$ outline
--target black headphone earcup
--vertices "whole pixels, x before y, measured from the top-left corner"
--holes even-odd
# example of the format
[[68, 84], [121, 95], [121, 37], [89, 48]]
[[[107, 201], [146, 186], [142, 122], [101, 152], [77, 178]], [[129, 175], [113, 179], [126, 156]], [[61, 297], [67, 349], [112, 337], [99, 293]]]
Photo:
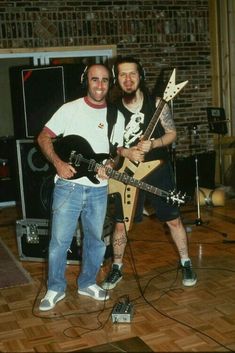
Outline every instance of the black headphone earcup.
[[88, 67], [86, 66], [81, 76], [81, 78], [80, 82], [83, 90], [86, 90], [87, 88], [87, 71]]
[[139, 64], [139, 69], [140, 79], [141, 81], [145, 81], [146, 77], [145, 75], [145, 71], [141, 64]]
[[112, 71], [111, 69], [112, 73], [112, 85], [115, 85], [117, 80], [116, 78], [117, 74], [116, 71], [116, 67], [114, 64], [112, 67]]
[[[81, 81], [82, 88], [83, 90], [87, 90], [88, 88], [88, 74], [89, 68], [90, 67], [86, 66], [83, 73], [82, 72], [80, 83]], [[110, 76], [109, 85], [109, 87], [110, 89], [113, 85], [113, 80], [112, 73], [111, 73], [109, 68], [104, 65], [109, 72]]]

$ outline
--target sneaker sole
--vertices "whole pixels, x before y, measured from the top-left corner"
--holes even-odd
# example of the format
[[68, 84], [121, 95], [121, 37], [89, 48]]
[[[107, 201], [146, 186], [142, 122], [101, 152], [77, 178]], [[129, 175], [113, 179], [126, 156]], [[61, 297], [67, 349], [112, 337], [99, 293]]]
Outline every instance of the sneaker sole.
[[116, 286], [122, 279], [122, 277], [120, 277], [116, 282], [112, 284], [113, 283], [105, 283], [101, 285], [103, 289], [108, 290], [110, 290], [116, 287]]
[[186, 282], [182, 281], [183, 285], [187, 287], [193, 286], [197, 283], [197, 279], [193, 280], [195, 281], [190, 282]]
[[93, 295], [86, 292], [85, 292], [78, 290], [78, 294], [85, 296], [91, 297], [93, 299], [100, 301], [105, 301], [109, 299], [109, 295], [106, 295], [105, 298], [98, 298]]
[[55, 307], [58, 302], [65, 298], [65, 294], [62, 295], [62, 296], [57, 299], [55, 303], [53, 303], [53, 306], [45, 308], [42, 307], [42, 309], [39, 304], [39, 310], [42, 311], [47, 311], [51, 310]]

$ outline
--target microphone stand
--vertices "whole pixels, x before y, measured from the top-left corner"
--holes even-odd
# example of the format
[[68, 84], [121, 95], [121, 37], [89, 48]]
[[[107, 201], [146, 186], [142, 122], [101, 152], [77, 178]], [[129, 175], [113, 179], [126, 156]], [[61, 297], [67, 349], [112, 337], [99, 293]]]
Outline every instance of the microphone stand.
[[198, 158], [196, 153], [195, 156], [195, 172], [196, 178], [195, 176], [196, 186], [196, 195], [197, 213], [197, 217], [195, 221], [195, 224], [198, 225], [202, 225], [203, 223], [202, 219], [201, 219], [200, 202], [200, 198], [199, 181], [198, 164]]
[[[197, 214], [197, 218], [196, 218], [194, 223], [186, 223], [189, 225], [203, 226], [216, 232], [220, 234], [221, 236], [226, 237], [227, 237], [227, 233], [222, 232], [218, 231], [220, 230], [214, 229], [205, 225], [205, 222], [203, 222], [201, 217], [200, 202], [200, 198], [199, 179], [198, 158], [198, 156], [196, 152], [197, 143], [196, 139], [197, 141], [199, 137], [198, 129], [196, 124], [194, 124], [193, 127], [194, 141], [194, 145], [191, 146], [195, 148], [195, 171], [196, 191], [196, 196]], [[210, 223], [207, 220], [206, 224]]]
[[[177, 178], [176, 161], [176, 144], [174, 141], [171, 145], [171, 161], [173, 166], [174, 176], [175, 185], [177, 185]], [[171, 111], [173, 121], [174, 119], [174, 113], [173, 102], [173, 98], [170, 102], [171, 106]]]

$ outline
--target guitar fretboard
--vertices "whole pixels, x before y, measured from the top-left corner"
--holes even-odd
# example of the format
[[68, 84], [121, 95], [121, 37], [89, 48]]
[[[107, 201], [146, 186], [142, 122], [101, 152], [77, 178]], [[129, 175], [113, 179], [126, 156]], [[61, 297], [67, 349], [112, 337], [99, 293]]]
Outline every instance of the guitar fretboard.
[[159, 196], [163, 196], [167, 197], [168, 195], [168, 193], [158, 188], [134, 178], [125, 173], [122, 173], [118, 172], [111, 168], [106, 168], [106, 173], [109, 177], [121, 182], [138, 188], [149, 192]]
[[159, 120], [161, 114], [166, 103], [166, 101], [165, 100], [161, 98], [155, 111], [153, 116], [152, 116], [151, 120], [146, 129], [142, 139], [145, 140], [146, 140], [150, 139], [153, 132]]
[[[105, 169], [107, 176], [111, 178], [121, 182], [125, 184], [130, 185], [159, 196], [164, 197], [167, 201], [167, 202], [171, 201], [173, 203], [178, 203], [179, 205], [185, 203], [184, 197], [180, 198], [180, 194], [179, 192], [177, 196], [172, 192], [168, 192], [151, 185], [144, 182], [140, 180], [134, 178], [130, 176], [126, 173], [121, 173], [109, 167], [105, 167]], [[89, 164], [88, 169], [88, 170], [92, 170], [94, 171], [101, 167], [104, 167], [104, 166], [98, 163], [97, 164], [95, 160], [88, 160], [84, 158], [81, 156], [79, 156], [80, 161], [82, 161]]]

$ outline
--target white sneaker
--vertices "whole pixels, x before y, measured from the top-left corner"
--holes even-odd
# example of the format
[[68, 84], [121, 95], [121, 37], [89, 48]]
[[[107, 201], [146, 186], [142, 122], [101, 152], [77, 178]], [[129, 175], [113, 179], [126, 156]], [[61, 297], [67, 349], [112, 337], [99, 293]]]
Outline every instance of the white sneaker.
[[52, 290], [48, 290], [46, 294], [42, 300], [41, 301], [39, 306], [39, 310], [42, 311], [46, 311], [50, 310], [54, 308], [57, 302], [65, 298], [65, 293], [63, 292], [57, 292]]
[[97, 300], [104, 301], [109, 299], [109, 295], [108, 295], [106, 290], [103, 289], [96, 284], [92, 285], [89, 286], [89, 287], [81, 289], [78, 290], [78, 293], [82, 295], [91, 297], [92, 298]]

